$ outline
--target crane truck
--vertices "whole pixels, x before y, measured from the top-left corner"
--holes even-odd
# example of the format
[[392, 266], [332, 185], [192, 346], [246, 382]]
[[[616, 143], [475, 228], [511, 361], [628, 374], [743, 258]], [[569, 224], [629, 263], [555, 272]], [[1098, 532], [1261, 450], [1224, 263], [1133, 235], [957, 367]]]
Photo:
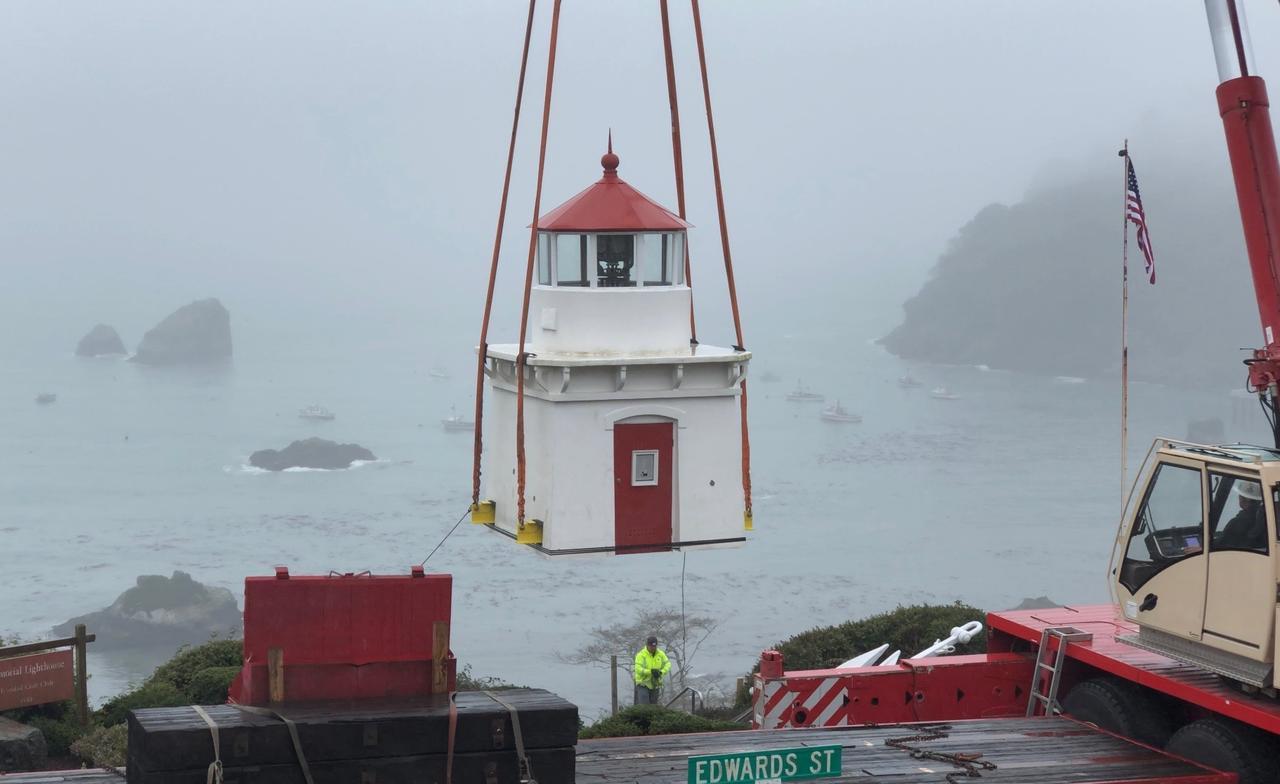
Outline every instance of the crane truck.
[[780, 653], [765, 651], [753, 685], [753, 726], [760, 728], [830, 726], [1063, 714], [1236, 776], [1242, 784], [1280, 781], [1280, 673], [1276, 666], [1280, 627], [1280, 367], [1280, 172], [1264, 80], [1255, 73], [1243, 7], [1237, 0], [1204, 0], [1218, 70], [1217, 105], [1224, 127], [1264, 341], [1246, 360], [1249, 389], [1257, 395], [1271, 431], [1271, 446], [1196, 444], [1160, 438], [1153, 444], [1130, 492], [1115, 540], [1107, 575], [1113, 604], [989, 613], [988, 651], [985, 655], [914, 658], [886, 666], [786, 672]]

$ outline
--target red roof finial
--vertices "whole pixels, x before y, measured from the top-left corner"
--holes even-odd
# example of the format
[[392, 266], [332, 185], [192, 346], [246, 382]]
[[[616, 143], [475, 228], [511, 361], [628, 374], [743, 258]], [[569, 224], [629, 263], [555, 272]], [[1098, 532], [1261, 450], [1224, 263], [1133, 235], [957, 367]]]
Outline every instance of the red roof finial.
[[608, 145], [606, 154], [601, 159], [601, 163], [604, 170], [604, 176], [607, 178], [612, 177], [616, 178], [616, 173], [620, 160], [618, 156], [613, 152], [612, 147], [611, 128], [608, 135]]

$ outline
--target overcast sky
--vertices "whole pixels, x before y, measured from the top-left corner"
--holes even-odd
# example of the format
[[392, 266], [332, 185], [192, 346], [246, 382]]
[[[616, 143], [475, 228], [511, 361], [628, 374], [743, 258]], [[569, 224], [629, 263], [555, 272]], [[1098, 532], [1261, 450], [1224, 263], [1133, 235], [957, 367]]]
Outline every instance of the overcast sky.
[[[58, 324], [73, 339], [99, 319], [118, 323], [129, 342], [173, 307], [200, 296], [220, 296], [243, 322], [271, 308], [418, 309], [475, 331], [491, 246], [527, 5], [522, 2], [171, 2], [8, 0], [0, 5], [0, 322], [10, 346], [18, 323]], [[1064, 176], [1131, 139], [1140, 170], [1194, 158], [1226, 162], [1213, 94], [1217, 79], [1201, 2], [1160, 0], [908, 2], [703, 0], [702, 9], [732, 237], [747, 317], [802, 302], [817, 290], [825, 302], [899, 301], [920, 283], [950, 236], [985, 204], [1019, 199], [1034, 183]], [[675, 200], [657, 3], [565, 0], [552, 111], [544, 212], [597, 178], [607, 130], [612, 127], [623, 178], [672, 207]], [[689, 5], [672, 0], [696, 271], [701, 305], [724, 299]], [[512, 297], [523, 275], [551, 1], [541, 0], [508, 226], [501, 296]], [[1280, 77], [1280, 6], [1246, 0], [1260, 74]]]

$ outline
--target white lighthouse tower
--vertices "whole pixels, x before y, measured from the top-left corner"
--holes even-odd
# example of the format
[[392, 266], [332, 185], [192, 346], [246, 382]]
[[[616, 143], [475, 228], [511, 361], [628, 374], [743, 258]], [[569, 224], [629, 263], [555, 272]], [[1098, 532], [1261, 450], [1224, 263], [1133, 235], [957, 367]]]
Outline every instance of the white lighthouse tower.
[[731, 546], [744, 541], [743, 472], [739, 401], [750, 352], [690, 343], [691, 291], [684, 278], [687, 223], [622, 180], [617, 173], [619, 158], [611, 150], [602, 157], [603, 177], [537, 221], [537, 276], [531, 291], [524, 377], [525, 522], [518, 521], [516, 430], [518, 344], [489, 345], [487, 352], [488, 404], [483, 420], [485, 496], [473, 518], [549, 554], [654, 552], [687, 547]]

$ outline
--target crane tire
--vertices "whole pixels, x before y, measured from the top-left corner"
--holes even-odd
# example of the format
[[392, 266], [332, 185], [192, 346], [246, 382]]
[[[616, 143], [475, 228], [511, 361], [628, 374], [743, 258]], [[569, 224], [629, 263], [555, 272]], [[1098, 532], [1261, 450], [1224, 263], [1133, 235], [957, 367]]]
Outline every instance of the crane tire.
[[1218, 770], [1237, 773], [1239, 784], [1276, 784], [1280, 778], [1275, 766], [1277, 750], [1274, 738], [1246, 725], [1220, 718], [1207, 718], [1195, 721], [1179, 729], [1171, 738], [1164, 749], [1170, 753]]
[[1115, 678], [1101, 677], [1080, 682], [1071, 689], [1062, 702], [1063, 711], [1075, 719], [1095, 725], [1104, 730], [1159, 748], [1168, 742], [1174, 730], [1168, 715], [1153, 698], [1136, 685]]

